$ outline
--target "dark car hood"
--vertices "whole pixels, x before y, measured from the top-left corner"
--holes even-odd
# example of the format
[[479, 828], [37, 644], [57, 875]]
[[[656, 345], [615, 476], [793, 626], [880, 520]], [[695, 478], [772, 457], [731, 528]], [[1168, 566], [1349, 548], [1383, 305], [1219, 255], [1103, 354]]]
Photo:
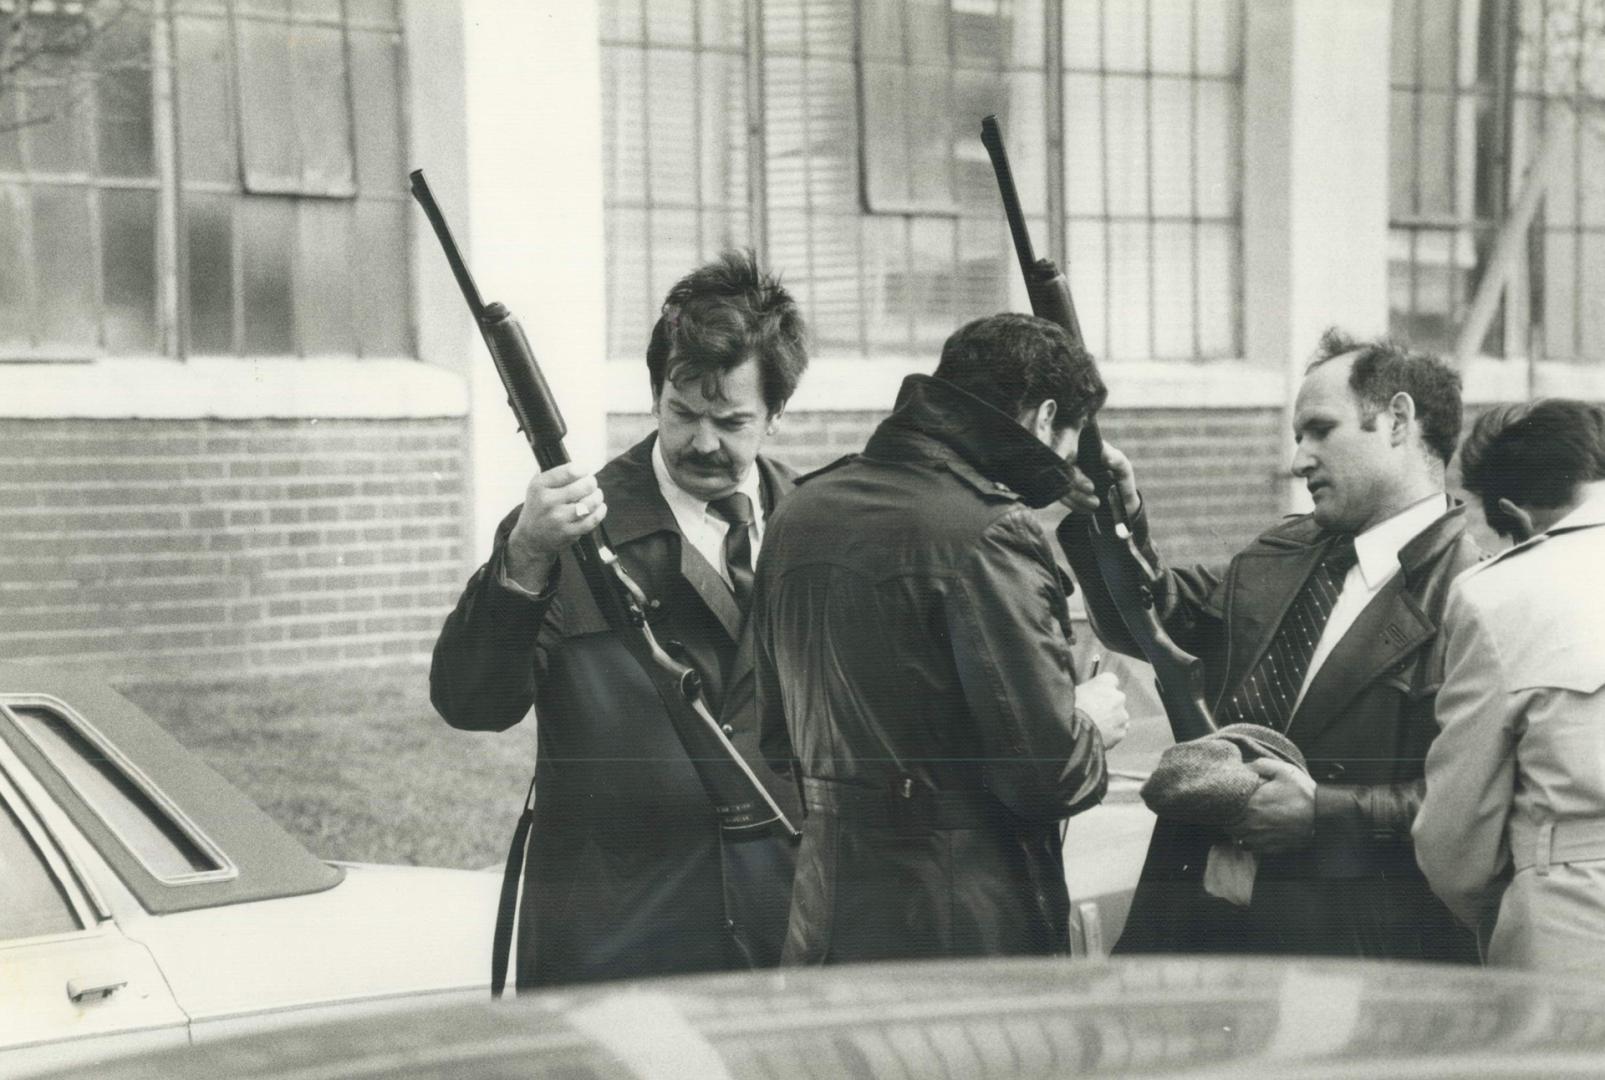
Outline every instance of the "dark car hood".
[[1012, 960], [847, 967], [615, 984], [288, 1029], [97, 1067], [96, 1076], [155, 1078], [420, 1077], [1027, 1077], [1142, 1076], [1415, 1077], [1599, 1075], [1605, 1068], [1605, 984], [1473, 969], [1365, 962], [1177, 958], [1104, 963]]

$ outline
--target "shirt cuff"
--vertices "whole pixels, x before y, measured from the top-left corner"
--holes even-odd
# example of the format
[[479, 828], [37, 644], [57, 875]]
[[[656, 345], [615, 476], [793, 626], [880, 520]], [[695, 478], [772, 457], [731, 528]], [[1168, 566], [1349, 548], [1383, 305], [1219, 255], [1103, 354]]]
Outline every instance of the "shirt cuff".
[[492, 578], [496, 585], [505, 591], [533, 602], [545, 603], [550, 601], [555, 594], [560, 579], [561, 567], [561, 559], [554, 559], [549, 570], [544, 587], [538, 592], [531, 591], [513, 580], [506, 572], [506, 550], [504, 545], [495, 552]]

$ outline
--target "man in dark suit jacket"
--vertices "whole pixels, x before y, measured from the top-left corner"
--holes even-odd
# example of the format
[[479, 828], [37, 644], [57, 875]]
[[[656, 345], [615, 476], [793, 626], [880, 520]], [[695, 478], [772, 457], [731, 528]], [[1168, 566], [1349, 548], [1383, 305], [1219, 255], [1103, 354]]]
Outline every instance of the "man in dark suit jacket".
[[[730, 253], [685, 277], [669, 292], [647, 351], [658, 431], [591, 476], [571, 465], [538, 474], [529, 482], [524, 503], [503, 520], [490, 559], [471, 579], [436, 644], [431, 676], [432, 702], [453, 727], [501, 731], [522, 719], [532, 704], [539, 729], [534, 822], [526, 867], [517, 949], [519, 987], [770, 965], [779, 961], [796, 852], [780, 837], [723, 844], [716, 813], [649, 680], [600, 616], [571, 552], [572, 541], [608, 518], [608, 538], [623, 566], [651, 598], [647, 615], [660, 642], [673, 641], [703, 679], [706, 700], [739, 751], [767, 778], [757, 753], [752, 654], [745, 622], [747, 594], [768, 513], [793, 485], [791, 471], [759, 454], [806, 366], [802, 321], [791, 296], [746, 253]], [[795, 788], [775, 780], [770, 791], [795, 820]]]
[[[1218, 723], [1257, 722], [1284, 732], [1304, 754], [1310, 771], [1269, 759], [1251, 763], [1263, 779], [1241, 819], [1223, 831], [1159, 819], [1119, 951], [1240, 951], [1476, 961], [1475, 943], [1431, 892], [1415, 863], [1409, 832], [1423, 792], [1423, 760], [1437, 731], [1433, 705], [1443, 668], [1438, 633], [1450, 581], [1482, 555], [1466, 531], [1463, 507], [1447, 498], [1443, 477], [1462, 423], [1459, 377], [1437, 360], [1384, 341], [1362, 344], [1329, 330], [1295, 404], [1293, 473], [1306, 481], [1315, 510], [1271, 528], [1225, 566], [1164, 571], [1160, 592], [1164, 621], [1177, 644], [1204, 660], [1208, 698]], [[1070, 514], [1060, 532], [1098, 632], [1112, 647], [1134, 653], [1086, 543], [1085, 514]], [[1234, 844], [1259, 856], [1247, 905], [1214, 875], [1217, 845]], [[1130, 463], [1112, 448], [1108, 456], [1138, 542], [1155, 559]], [[1090, 484], [1077, 497], [1086, 505]]]

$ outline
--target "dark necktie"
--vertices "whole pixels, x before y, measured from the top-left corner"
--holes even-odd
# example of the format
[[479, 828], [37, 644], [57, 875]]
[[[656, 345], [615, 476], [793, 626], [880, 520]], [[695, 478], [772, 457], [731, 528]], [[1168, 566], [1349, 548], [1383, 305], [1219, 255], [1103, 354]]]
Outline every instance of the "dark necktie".
[[1351, 536], [1339, 538], [1309, 577], [1277, 629], [1264, 656], [1222, 707], [1218, 722], [1222, 725], [1237, 722], [1251, 722], [1283, 731], [1289, 721], [1314, 652], [1340, 594], [1347, 573], [1357, 560]]
[[728, 523], [724, 544], [726, 566], [738, 606], [745, 610], [753, 579], [753, 566], [750, 527], [753, 517], [752, 502], [745, 493], [736, 492], [721, 499], [709, 502], [709, 510]]

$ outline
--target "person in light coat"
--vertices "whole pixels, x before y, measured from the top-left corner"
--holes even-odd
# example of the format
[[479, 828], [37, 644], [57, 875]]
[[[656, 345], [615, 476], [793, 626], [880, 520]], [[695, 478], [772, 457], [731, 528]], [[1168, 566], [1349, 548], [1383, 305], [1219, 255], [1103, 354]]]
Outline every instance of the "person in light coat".
[[1464, 484], [1483, 503], [1490, 525], [1519, 544], [1458, 578], [1446, 612], [1446, 674], [1436, 702], [1441, 732], [1426, 756], [1426, 796], [1413, 829], [1418, 861], [1433, 889], [1459, 918], [1478, 930], [1488, 963], [1539, 971], [1605, 973], [1605, 512], [1605, 409], [1586, 402], [1552, 399], [1493, 410], [1480, 419], [1462, 450]]

